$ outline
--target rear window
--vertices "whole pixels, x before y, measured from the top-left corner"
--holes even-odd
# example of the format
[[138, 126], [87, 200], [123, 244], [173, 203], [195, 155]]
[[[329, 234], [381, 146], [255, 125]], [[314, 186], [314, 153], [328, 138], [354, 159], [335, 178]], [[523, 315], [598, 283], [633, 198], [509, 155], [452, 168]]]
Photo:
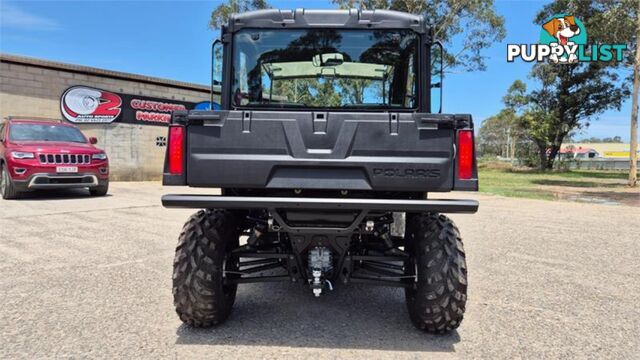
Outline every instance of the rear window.
[[68, 126], [44, 124], [12, 124], [10, 127], [9, 136], [10, 140], [17, 141], [48, 141], [69, 142], [86, 143], [87, 141], [83, 134], [77, 128]]
[[261, 30], [244, 29], [234, 35], [233, 84], [233, 103], [234, 107], [325, 108], [388, 108], [409, 109], [417, 107], [416, 86], [419, 36], [411, 30], [347, 30], [325, 29], [291, 30]]

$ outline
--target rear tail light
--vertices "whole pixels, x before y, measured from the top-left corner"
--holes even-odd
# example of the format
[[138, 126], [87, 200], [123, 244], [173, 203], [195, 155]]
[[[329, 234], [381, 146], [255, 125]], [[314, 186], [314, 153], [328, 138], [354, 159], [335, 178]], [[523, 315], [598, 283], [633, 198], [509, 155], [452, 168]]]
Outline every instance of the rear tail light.
[[458, 130], [457, 157], [457, 162], [458, 178], [462, 180], [468, 180], [472, 178], [473, 174], [473, 159], [474, 145], [473, 130]]
[[184, 171], [184, 126], [170, 126], [169, 130], [168, 153], [168, 170], [171, 175], [182, 175]]

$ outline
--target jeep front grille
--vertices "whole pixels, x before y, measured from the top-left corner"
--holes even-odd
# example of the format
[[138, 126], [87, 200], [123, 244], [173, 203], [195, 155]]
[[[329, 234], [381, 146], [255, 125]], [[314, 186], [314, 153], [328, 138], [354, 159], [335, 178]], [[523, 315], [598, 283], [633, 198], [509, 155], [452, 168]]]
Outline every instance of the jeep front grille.
[[39, 159], [42, 164], [90, 164], [90, 155], [86, 154], [39, 154]]

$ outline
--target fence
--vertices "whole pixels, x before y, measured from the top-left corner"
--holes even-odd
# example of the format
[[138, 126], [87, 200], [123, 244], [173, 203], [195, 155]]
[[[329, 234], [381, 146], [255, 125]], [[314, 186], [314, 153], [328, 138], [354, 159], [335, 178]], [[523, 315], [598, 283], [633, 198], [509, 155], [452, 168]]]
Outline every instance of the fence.
[[[598, 170], [629, 170], [630, 166], [630, 162], [629, 159], [619, 158], [621, 159], [601, 158], [594, 158], [592, 159], [576, 159], [569, 161], [565, 163], [571, 169]], [[640, 165], [640, 161], [638, 161], [639, 167]]]

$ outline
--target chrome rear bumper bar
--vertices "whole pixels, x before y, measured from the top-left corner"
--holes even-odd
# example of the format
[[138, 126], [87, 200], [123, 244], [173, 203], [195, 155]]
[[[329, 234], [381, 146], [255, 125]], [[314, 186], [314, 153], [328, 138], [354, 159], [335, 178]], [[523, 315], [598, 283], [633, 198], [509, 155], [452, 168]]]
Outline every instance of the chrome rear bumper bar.
[[400, 212], [424, 212], [459, 213], [475, 213], [478, 208], [478, 201], [474, 200], [442, 199], [411, 200], [393, 199], [334, 198], [272, 197], [219, 196], [215, 195], [181, 195], [171, 194], [162, 196], [162, 203], [164, 207], [173, 208], [194, 208], [251, 209], [255, 208], [274, 209], [306, 209], [361, 210], [393, 211]]

